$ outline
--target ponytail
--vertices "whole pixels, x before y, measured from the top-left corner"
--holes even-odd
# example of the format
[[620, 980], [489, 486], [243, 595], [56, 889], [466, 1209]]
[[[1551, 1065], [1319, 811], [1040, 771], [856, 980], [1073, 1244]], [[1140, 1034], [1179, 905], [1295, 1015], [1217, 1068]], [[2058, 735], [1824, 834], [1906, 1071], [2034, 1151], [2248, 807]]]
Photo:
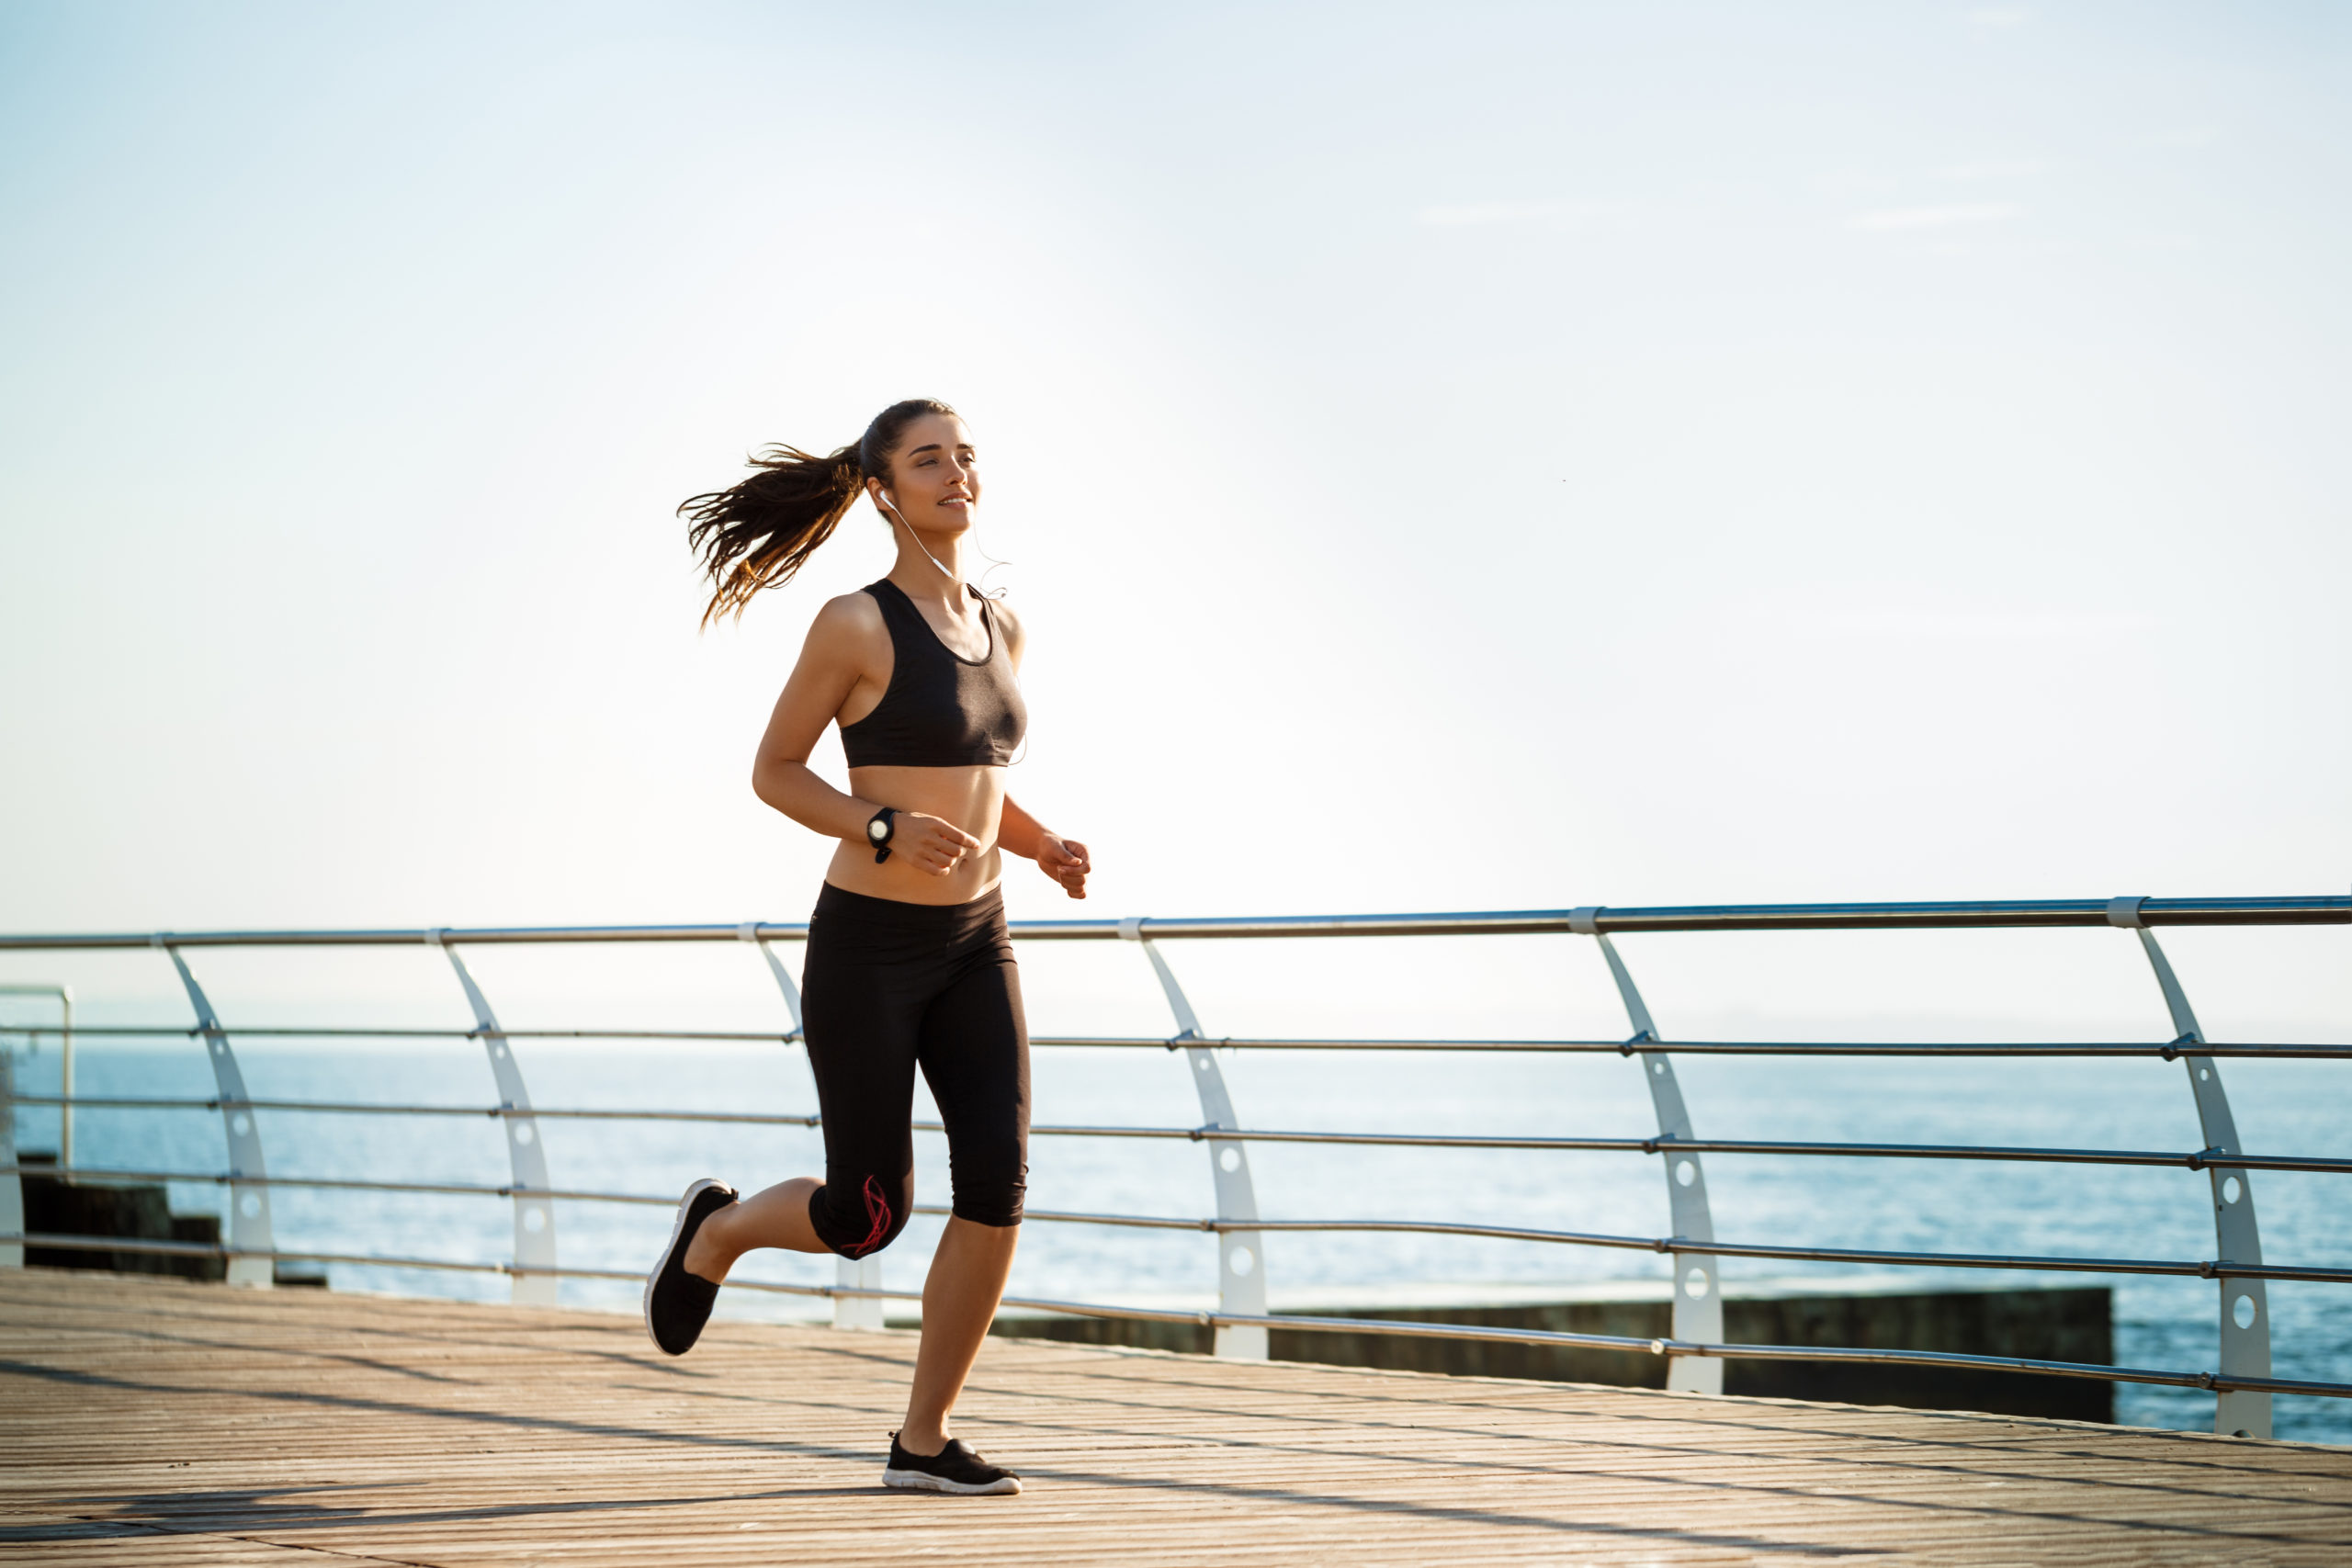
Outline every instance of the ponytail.
[[897, 402], [874, 419], [860, 441], [820, 457], [788, 446], [776, 445], [749, 459], [755, 472], [726, 490], [691, 497], [677, 511], [690, 521], [688, 537], [714, 587], [702, 618], [703, 626], [728, 614], [740, 615], [754, 592], [787, 582], [831, 533], [863, 491], [865, 477], [885, 478], [906, 425], [927, 412], [956, 417], [947, 404], [928, 399]]

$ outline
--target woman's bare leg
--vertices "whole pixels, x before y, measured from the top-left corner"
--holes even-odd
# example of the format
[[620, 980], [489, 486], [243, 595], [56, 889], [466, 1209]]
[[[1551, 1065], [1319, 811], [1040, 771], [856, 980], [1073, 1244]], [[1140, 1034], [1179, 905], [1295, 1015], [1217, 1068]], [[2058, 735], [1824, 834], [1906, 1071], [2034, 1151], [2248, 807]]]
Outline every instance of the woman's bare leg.
[[803, 1178], [786, 1181], [717, 1211], [703, 1222], [688, 1248], [683, 1263], [687, 1272], [715, 1283], [722, 1283], [734, 1262], [749, 1251], [766, 1247], [816, 1254], [831, 1250], [816, 1235], [808, 1213], [810, 1196], [824, 1185], [816, 1179]]
[[899, 1441], [910, 1452], [925, 1458], [942, 1451], [949, 1438], [948, 1417], [984, 1342], [1004, 1288], [1017, 1244], [1020, 1227], [986, 1225], [951, 1217], [938, 1245], [924, 1285], [922, 1328], [909, 1406]]
[[[992, 1323], [1017, 1247], [1019, 1226], [991, 1226], [951, 1217], [939, 1242], [924, 1286], [922, 1328], [909, 1406], [899, 1441], [910, 1451], [925, 1457], [939, 1452], [948, 1440], [947, 1421]], [[712, 1213], [701, 1225], [684, 1259], [688, 1273], [719, 1283], [741, 1255], [763, 1247], [819, 1254], [831, 1250], [816, 1235], [808, 1215], [808, 1199], [823, 1183], [805, 1177], [778, 1184]]]

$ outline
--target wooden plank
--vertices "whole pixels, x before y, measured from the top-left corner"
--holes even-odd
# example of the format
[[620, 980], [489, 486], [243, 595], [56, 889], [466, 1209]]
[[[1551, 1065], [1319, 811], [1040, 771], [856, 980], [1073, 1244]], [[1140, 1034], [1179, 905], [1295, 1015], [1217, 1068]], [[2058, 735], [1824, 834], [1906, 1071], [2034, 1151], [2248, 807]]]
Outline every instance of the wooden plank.
[[1018, 1499], [949, 1499], [880, 1490], [880, 1454], [902, 1406], [913, 1337], [718, 1322], [682, 1361], [654, 1352], [634, 1317], [301, 1292], [250, 1292], [153, 1278], [28, 1269], [0, 1278], [0, 1545], [10, 1563], [291, 1562], [703, 1564], [1107, 1562], [1129, 1564], [1638, 1562], [2210, 1563], [2340, 1564], [2352, 1560], [2352, 1456], [2338, 1450], [2070, 1424], [1275, 1363], [1249, 1364], [1030, 1341], [991, 1340], [957, 1419], [964, 1436], [1023, 1471], [1030, 1490]]

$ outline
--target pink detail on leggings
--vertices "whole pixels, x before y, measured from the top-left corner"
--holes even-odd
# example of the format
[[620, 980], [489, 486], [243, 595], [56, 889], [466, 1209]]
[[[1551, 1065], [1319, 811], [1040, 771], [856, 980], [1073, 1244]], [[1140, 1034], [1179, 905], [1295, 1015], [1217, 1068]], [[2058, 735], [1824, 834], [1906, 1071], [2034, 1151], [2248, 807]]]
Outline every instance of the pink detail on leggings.
[[865, 1181], [864, 1193], [872, 1226], [866, 1238], [846, 1252], [851, 1258], [862, 1258], [880, 1246], [890, 1226], [891, 1213], [886, 1198], [876, 1177], [870, 1176]]

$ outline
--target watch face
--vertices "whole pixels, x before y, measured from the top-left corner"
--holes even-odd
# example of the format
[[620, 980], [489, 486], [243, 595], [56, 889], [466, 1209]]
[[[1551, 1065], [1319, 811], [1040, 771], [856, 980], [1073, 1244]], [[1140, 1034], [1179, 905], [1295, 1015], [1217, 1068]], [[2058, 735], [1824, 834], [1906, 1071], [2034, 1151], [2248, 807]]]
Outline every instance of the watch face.
[[884, 819], [876, 818], [868, 822], [866, 829], [870, 840], [876, 842], [884, 840], [889, 835], [889, 824]]

